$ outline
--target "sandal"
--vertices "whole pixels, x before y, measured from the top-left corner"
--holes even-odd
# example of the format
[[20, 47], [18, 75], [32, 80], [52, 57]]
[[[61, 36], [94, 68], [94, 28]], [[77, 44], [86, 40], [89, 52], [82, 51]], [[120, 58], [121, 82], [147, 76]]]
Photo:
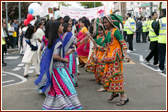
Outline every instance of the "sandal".
[[103, 88], [98, 89], [97, 91], [99, 92], [103, 92], [108, 91], [102, 87]]
[[[117, 106], [121, 106], [126, 104], [128, 101], [129, 103], [129, 99], [127, 98], [124, 100], [119, 100], [122, 101], [118, 103], [117, 102]], [[125, 103], [120, 103], [123, 102]]]
[[[112, 101], [115, 97], [119, 97], [119, 94], [116, 94], [116, 95], [111, 95], [111, 97], [107, 99], [108, 102]], [[112, 97], [112, 98], [111, 98]]]

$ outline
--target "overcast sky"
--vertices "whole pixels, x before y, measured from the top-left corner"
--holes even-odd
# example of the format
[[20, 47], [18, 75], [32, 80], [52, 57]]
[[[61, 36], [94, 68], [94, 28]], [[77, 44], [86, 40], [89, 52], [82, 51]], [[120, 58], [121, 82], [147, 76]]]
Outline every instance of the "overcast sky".
[[[76, 2], [72, 1], [73, 2], [65, 2], [72, 5], [72, 7], [81, 8], [83, 9], [85, 7], [81, 6], [79, 6], [81, 5]], [[113, 2], [108, 1], [107, 2], [103, 2], [101, 2], [105, 5], [107, 5], [107, 3], [108, 2], [110, 8], [110, 10], [112, 5], [113, 7]], [[53, 5], [57, 7], [56, 1], [55, 3], [54, 1]]]

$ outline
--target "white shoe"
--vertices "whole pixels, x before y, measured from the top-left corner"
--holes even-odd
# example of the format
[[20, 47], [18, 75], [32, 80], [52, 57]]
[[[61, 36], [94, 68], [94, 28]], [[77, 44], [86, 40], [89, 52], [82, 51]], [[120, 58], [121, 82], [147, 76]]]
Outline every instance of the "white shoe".
[[157, 69], [158, 70], [154, 70], [161, 73], [163, 73], [163, 70]]
[[150, 62], [145, 59], [144, 58], [144, 62], [149, 65], [150, 65]]
[[153, 64], [153, 66], [159, 66], [159, 64]]
[[131, 53], [134, 52], [128, 49], [127, 52], [127, 53]]

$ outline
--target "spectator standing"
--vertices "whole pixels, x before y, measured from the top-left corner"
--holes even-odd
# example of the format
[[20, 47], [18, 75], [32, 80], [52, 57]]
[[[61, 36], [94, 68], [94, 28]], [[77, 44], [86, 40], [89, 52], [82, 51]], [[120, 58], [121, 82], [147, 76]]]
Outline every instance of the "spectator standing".
[[136, 42], [139, 43], [141, 42], [141, 37], [142, 29], [142, 25], [141, 18], [139, 18], [136, 24]]
[[8, 30], [9, 34], [9, 41], [12, 45], [14, 48], [13, 43], [13, 34], [15, 31], [12, 23], [10, 23], [10, 26]]
[[15, 47], [16, 43], [18, 39], [17, 40], [18, 36], [17, 37], [18, 33], [17, 35], [18, 29], [18, 27], [17, 20], [15, 19], [13, 24], [14, 30], [16, 33], [16, 34], [13, 38], [13, 47]]

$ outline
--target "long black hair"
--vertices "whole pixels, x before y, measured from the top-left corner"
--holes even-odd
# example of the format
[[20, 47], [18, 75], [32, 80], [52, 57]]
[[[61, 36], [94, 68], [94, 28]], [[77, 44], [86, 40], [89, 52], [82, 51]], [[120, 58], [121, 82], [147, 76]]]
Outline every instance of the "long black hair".
[[38, 22], [38, 23], [36, 27], [36, 32], [37, 30], [43, 23], [44, 22]]
[[68, 22], [71, 18], [69, 16], [65, 16], [63, 19], [64, 23], [68, 23]]
[[89, 21], [85, 18], [83, 17], [81, 20], [82, 23], [84, 23], [84, 26], [88, 29], [89, 24], [90, 25]]
[[61, 25], [61, 22], [57, 21], [54, 21], [50, 23], [49, 27], [50, 31], [49, 29], [49, 35], [48, 48], [51, 48], [56, 40], [59, 38], [58, 30], [60, 25]]
[[49, 38], [48, 34], [49, 36], [49, 31], [50, 27], [49, 27], [51, 22], [53, 21], [50, 20], [46, 23], [45, 28], [45, 37], [48, 38]]
[[68, 23], [64, 23], [63, 26], [64, 27], [63, 31], [64, 33], [67, 32], [67, 29], [70, 24]]
[[34, 26], [29, 26], [25, 33], [25, 38], [27, 39], [31, 39], [34, 32]]

